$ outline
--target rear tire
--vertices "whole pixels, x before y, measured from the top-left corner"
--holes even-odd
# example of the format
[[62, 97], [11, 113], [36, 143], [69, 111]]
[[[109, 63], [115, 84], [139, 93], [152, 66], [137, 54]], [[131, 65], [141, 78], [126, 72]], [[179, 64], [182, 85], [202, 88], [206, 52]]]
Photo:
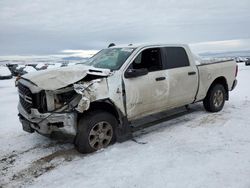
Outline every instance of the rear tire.
[[78, 129], [77, 134], [75, 140], [75, 145], [77, 150], [81, 153], [90, 153], [106, 147], [109, 145], [114, 143], [116, 139], [115, 134], [115, 128], [117, 127], [118, 123], [115, 117], [111, 114], [106, 112], [100, 111], [92, 111], [94, 112], [90, 112], [82, 117], [80, 119], [78, 123]]
[[215, 84], [217, 85], [212, 86], [209, 90], [206, 97], [203, 101], [204, 108], [208, 111], [211, 112], [216, 112], [221, 111], [224, 105], [226, 96], [226, 91], [223, 85], [219, 84]]

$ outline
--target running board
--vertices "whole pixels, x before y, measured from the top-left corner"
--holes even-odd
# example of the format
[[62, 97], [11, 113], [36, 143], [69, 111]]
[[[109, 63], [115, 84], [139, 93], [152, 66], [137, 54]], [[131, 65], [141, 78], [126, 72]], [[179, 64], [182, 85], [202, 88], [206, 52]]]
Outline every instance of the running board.
[[190, 109], [186, 107], [182, 107], [178, 108], [162, 112], [152, 115], [146, 117], [138, 120], [136, 120], [130, 123], [132, 132], [136, 132], [153, 126], [157, 124], [161, 123], [186, 115], [195, 111], [194, 109]]

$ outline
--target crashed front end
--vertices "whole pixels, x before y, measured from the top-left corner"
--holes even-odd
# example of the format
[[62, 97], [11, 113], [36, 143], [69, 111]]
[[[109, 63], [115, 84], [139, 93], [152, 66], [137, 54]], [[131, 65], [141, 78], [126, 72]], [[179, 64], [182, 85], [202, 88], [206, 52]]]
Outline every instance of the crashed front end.
[[[28, 132], [34, 132], [35, 130], [41, 134], [48, 135], [55, 131], [59, 131], [74, 135], [76, 134], [76, 122], [77, 115], [73, 108], [77, 103], [80, 99], [75, 92], [72, 87], [65, 88], [60, 90], [52, 91], [47, 91], [43, 90], [29, 82], [25, 80], [21, 79], [18, 83], [19, 101], [18, 108], [19, 114], [19, 118], [22, 124], [24, 130]], [[71, 100], [74, 96], [75, 99]]]
[[40, 87], [33, 83], [29, 80], [23, 78], [18, 81], [19, 102], [18, 107], [19, 114], [19, 118], [24, 130], [31, 133], [35, 131], [41, 134], [45, 135], [49, 135], [54, 132], [60, 132], [72, 135], [76, 135], [77, 125], [77, 116], [79, 112], [82, 113], [89, 109], [91, 102], [96, 100], [99, 98], [106, 97], [108, 92], [107, 87], [107, 82], [106, 78], [100, 78], [92, 80], [85, 80], [83, 79], [75, 83], [70, 84], [62, 88], [57, 89], [53, 90], [46, 90]]

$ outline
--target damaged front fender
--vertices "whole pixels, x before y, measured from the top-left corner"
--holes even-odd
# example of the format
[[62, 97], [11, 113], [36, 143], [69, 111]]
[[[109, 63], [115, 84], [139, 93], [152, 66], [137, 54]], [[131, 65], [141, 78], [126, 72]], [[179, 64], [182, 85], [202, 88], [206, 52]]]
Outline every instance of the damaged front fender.
[[76, 92], [77, 93], [81, 95], [82, 97], [79, 102], [76, 108], [74, 109], [81, 113], [89, 109], [91, 101], [92, 102], [101, 99], [107, 98], [108, 96], [108, 90], [107, 79], [105, 78], [100, 78], [102, 79], [97, 79], [87, 82], [81, 82], [74, 84], [74, 89]]

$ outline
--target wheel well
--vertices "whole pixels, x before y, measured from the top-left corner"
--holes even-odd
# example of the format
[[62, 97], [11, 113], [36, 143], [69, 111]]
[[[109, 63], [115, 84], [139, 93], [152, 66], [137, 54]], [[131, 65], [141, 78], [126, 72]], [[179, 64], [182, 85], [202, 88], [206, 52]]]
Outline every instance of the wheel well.
[[[107, 98], [107, 100], [97, 101], [90, 103], [90, 105], [89, 109], [85, 112], [82, 114], [85, 114], [86, 112], [97, 111], [99, 110], [109, 112], [111, 114], [115, 116], [115, 117], [118, 121], [118, 122], [120, 121], [120, 117], [118, 111], [111, 101], [110, 102]], [[81, 118], [81, 115], [80, 116]]]
[[219, 77], [215, 79], [212, 83], [208, 91], [215, 85], [218, 84], [220, 84], [225, 88], [226, 92], [226, 100], [230, 99], [229, 98], [229, 91], [227, 82], [225, 77]]
[[86, 111], [82, 113], [78, 113], [77, 119], [78, 123], [81, 117], [82, 118], [86, 114], [91, 113], [94, 111], [104, 111], [108, 112], [113, 115], [117, 119], [118, 123], [118, 126], [115, 132], [116, 132], [116, 140], [119, 142], [123, 142], [127, 140], [132, 138], [132, 135], [131, 128], [128, 121], [127, 116], [122, 113], [119, 108], [116, 108], [115, 104], [113, 104], [111, 100], [107, 99], [103, 99], [105, 100], [97, 101], [90, 103], [90, 108]]

